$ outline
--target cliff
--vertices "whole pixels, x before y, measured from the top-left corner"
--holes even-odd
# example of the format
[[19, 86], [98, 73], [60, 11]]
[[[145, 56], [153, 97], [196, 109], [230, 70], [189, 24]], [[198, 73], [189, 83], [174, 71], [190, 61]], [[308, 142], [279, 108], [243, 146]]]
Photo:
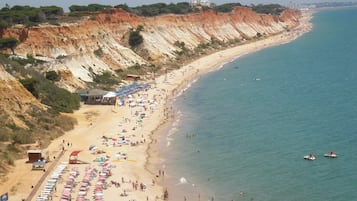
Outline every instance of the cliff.
[[2, 65], [0, 63], [0, 92], [1, 90], [0, 103], [1, 101], [0, 110], [2, 111], [0, 115], [0, 127], [4, 128], [11, 125], [15, 125], [24, 129], [28, 129], [28, 122], [32, 122], [33, 116], [32, 118], [31, 113], [41, 111], [45, 111], [47, 108], [43, 105], [29, 92], [12, 76], [6, 72]]
[[[230, 13], [218, 13], [211, 10], [185, 15], [165, 15], [154, 17], [139, 17], [120, 9], [106, 10], [100, 13], [94, 18], [90, 18], [74, 23], [63, 24], [59, 26], [49, 25], [27, 28], [18, 26], [4, 30], [2, 37], [13, 37], [22, 42], [15, 48], [15, 53], [22, 56], [31, 55], [44, 60], [49, 61], [46, 65], [47, 70], [61, 71], [69, 81], [66, 86], [70, 91], [84, 86], [83, 81], [91, 82], [93, 80], [91, 72], [98, 73], [127, 68], [136, 64], [163, 64], [177, 57], [176, 52], [181, 49], [175, 45], [175, 41], [184, 42], [186, 48], [193, 49], [199, 45], [209, 42], [213, 39], [225, 42], [238, 39], [242, 41], [253, 38], [259, 34], [267, 36], [285, 31], [298, 25], [300, 15], [299, 11], [287, 9], [279, 16], [275, 16], [255, 13], [248, 7], [237, 7]], [[140, 24], [144, 27], [140, 33], [143, 37], [143, 42], [140, 46], [140, 53], [138, 54], [131, 49], [128, 44], [128, 36], [131, 30], [137, 28]], [[94, 52], [100, 50], [104, 54], [99, 55]]]

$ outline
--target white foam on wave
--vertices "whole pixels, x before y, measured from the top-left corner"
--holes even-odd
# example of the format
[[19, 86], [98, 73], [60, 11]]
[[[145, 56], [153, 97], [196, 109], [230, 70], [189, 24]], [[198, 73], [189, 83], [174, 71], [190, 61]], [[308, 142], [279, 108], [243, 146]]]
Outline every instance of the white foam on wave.
[[179, 179], [179, 183], [176, 185], [183, 184], [187, 184], [188, 182], [186, 178], [185, 177], [182, 177]]
[[166, 138], [167, 143], [166, 146], [168, 147], [170, 146], [172, 141], [173, 141], [175, 140], [171, 137], [175, 134], [176, 134], [178, 130], [178, 126], [182, 116], [183, 116], [181, 111], [177, 111], [177, 118], [175, 118], [175, 120], [172, 124], [171, 128], [170, 129], [167, 133]]
[[187, 183], [187, 180], [183, 177], [180, 178], [180, 183]]
[[184, 88], [181, 88], [183, 89], [179, 91], [179, 93], [173, 98], [175, 99], [180, 96], [188, 89], [192, 86], [193, 83], [197, 82], [198, 79], [194, 79], [192, 80], [188, 83], [187, 84]]

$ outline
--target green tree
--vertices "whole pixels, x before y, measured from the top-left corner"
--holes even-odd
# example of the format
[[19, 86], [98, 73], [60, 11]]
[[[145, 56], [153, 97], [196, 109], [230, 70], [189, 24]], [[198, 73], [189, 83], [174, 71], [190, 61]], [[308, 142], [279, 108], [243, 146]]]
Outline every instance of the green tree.
[[118, 8], [120, 8], [128, 12], [130, 12], [130, 9], [128, 5], [126, 4], [120, 4], [113, 7]]
[[72, 5], [69, 7], [70, 12], [80, 12], [87, 11], [87, 7], [86, 6]]
[[26, 89], [36, 97], [38, 97], [38, 91], [36, 89], [36, 85], [39, 83], [33, 78], [28, 78], [26, 79], [21, 79], [20, 82]]
[[95, 76], [93, 80], [97, 83], [100, 84], [114, 85], [119, 83], [119, 81], [114, 77], [110, 71], [106, 71], [104, 72], [102, 73], [104, 74], [99, 74]]
[[269, 14], [276, 15], [280, 15], [285, 8], [285, 7], [282, 6], [278, 4], [268, 4], [266, 5], [260, 4], [258, 5], [252, 5], [252, 10], [258, 13]]
[[46, 79], [53, 81], [59, 81], [61, 79], [59, 73], [58, 75], [56, 71], [50, 71], [46, 72], [46, 76], [45, 74]]
[[69, 7], [70, 12], [95, 12], [103, 10], [108, 8], [112, 8], [113, 7], [108, 5], [94, 4], [89, 4], [88, 6], [72, 5]]
[[63, 16], [64, 13], [62, 8], [54, 6], [47, 6], [38, 8], [27, 6], [22, 6], [16, 5], [11, 8], [7, 6], [7, 7], [2, 8], [0, 11], [0, 26], [4, 28], [4, 27], [11, 26], [15, 24], [23, 24], [27, 26], [31, 26], [36, 25], [39, 23], [45, 22], [51, 20], [56, 20], [59, 16]]
[[0, 38], [0, 49], [8, 49], [10, 48], [12, 52], [12, 54], [16, 54], [14, 52], [14, 49], [18, 43], [18, 40], [14, 38]]
[[220, 6], [215, 6], [213, 9], [218, 12], [221, 12], [226, 13], [230, 12], [235, 8], [233, 7], [241, 6], [241, 4], [239, 3], [225, 3], [227, 4], [218, 5]]

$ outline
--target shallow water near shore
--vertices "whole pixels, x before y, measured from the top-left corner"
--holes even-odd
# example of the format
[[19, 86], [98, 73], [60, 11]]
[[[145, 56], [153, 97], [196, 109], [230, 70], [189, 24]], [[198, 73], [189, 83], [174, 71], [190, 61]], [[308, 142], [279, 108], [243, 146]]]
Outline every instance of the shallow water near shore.
[[[318, 11], [312, 20], [313, 30], [290, 43], [266, 49], [243, 57], [226, 65], [219, 70], [203, 76], [174, 101], [174, 106], [178, 112], [170, 131], [165, 132], [165, 143], [160, 149], [164, 158], [165, 184], [169, 185], [170, 200], [207, 200], [223, 201], [227, 200], [298, 201], [304, 200], [325, 201], [343, 201], [356, 199], [357, 174], [355, 170], [357, 163], [357, 126], [357, 57], [357, 27], [352, 25], [357, 17], [356, 8]], [[324, 158], [323, 154], [329, 151], [335, 151], [340, 156], [335, 159]], [[304, 161], [303, 156], [312, 152], [318, 158], [314, 161]]]

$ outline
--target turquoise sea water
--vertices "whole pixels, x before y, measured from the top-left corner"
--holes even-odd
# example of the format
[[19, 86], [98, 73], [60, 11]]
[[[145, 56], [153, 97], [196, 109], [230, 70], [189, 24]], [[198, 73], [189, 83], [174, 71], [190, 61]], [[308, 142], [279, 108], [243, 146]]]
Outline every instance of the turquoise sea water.
[[[170, 145], [162, 150], [167, 177], [165, 181], [173, 186], [169, 188], [170, 196], [178, 200], [204, 200], [226, 201], [235, 200], [274, 201], [338, 201], [357, 200], [357, 27], [354, 23], [357, 19], [357, 8], [319, 11], [313, 15], [313, 30], [290, 43], [270, 48], [251, 54], [227, 64], [220, 70], [204, 75], [188, 89], [174, 102], [174, 106], [179, 112], [179, 120], [169, 134]], [[331, 150], [340, 155], [335, 159], [324, 158], [323, 154]], [[303, 161], [303, 156], [310, 153], [317, 155], [317, 161]]]

